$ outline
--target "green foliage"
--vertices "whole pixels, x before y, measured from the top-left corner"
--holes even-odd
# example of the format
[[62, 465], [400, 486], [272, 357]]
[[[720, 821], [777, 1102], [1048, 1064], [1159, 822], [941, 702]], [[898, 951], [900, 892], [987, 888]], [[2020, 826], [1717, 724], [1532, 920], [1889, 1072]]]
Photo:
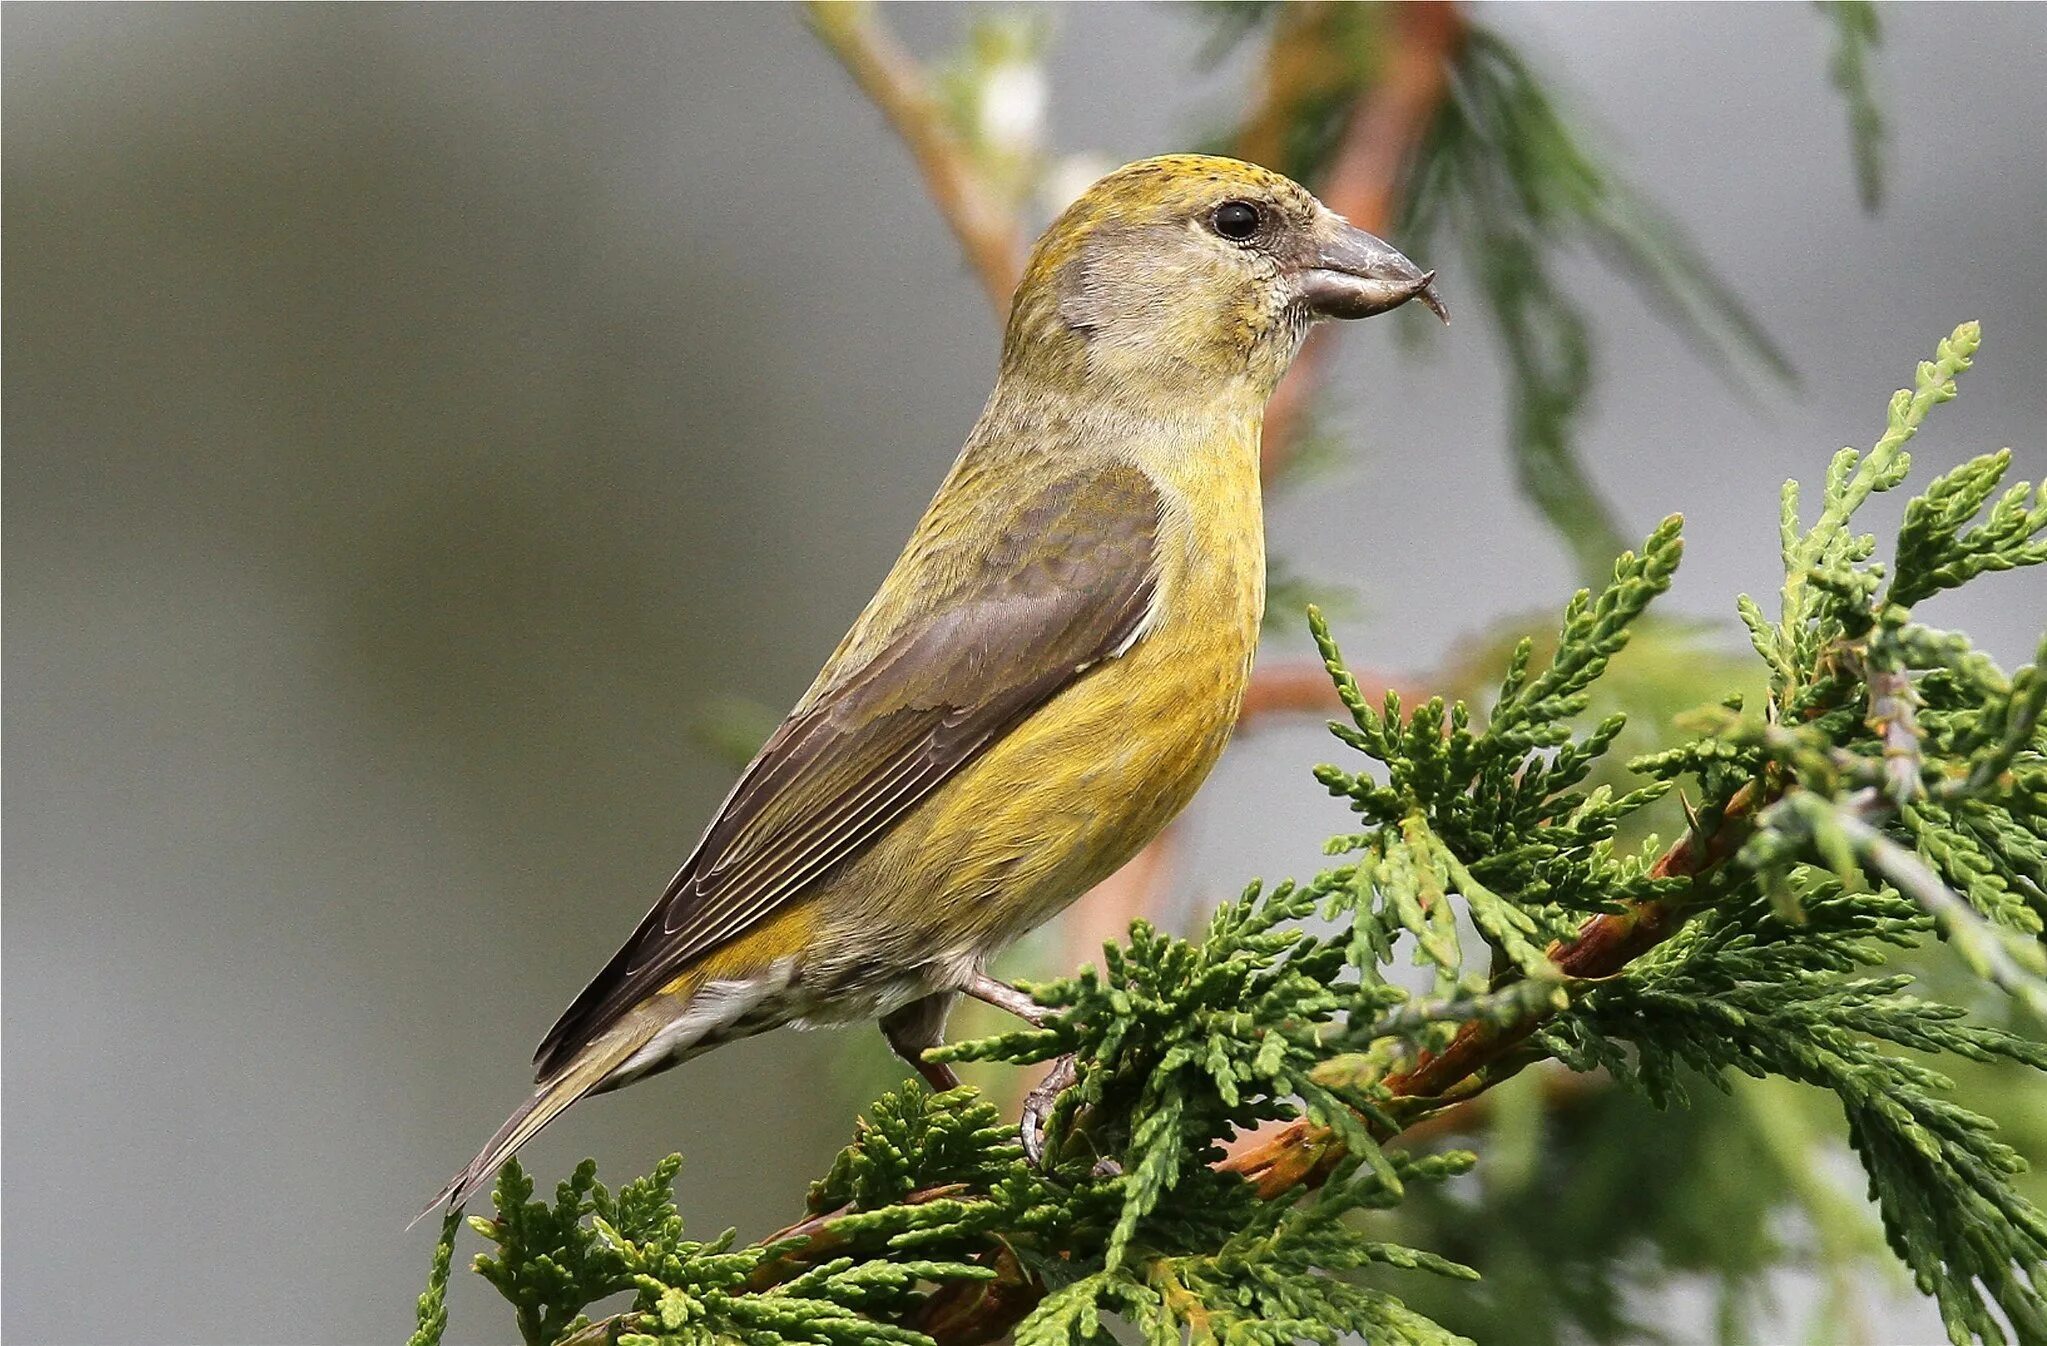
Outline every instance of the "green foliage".
[[1782, 545], [1786, 576], [1777, 623], [1744, 598], [1741, 609], [1756, 649], [1772, 670], [1771, 696], [1761, 718], [1726, 711], [1706, 718], [1707, 734], [1634, 765], [1664, 779], [1688, 771], [1722, 805], [1753, 781], [1770, 792], [1716, 901], [1682, 932], [1611, 982], [1589, 990], [1542, 1035], [1545, 1048], [1575, 1068], [1602, 1067], [1661, 1101], [1678, 1095], [1679, 1068], [1779, 1076], [1826, 1088], [1839, 1098], [1892, 1248], [1939, 1305], [1954, 1340], [2004, 1341], [1992, 1301], [2026, 1342], [2047, 1335], [2047, 1305], [2032, 1279], [2047, 1265], [2047, 1221], [2009, 1185], [2022, 1160], [1990, 1136], [1988, 1121], [1940, 1097], [1949, 1084], [1939, 1073], [1879, 1046], [2047, 1069], [2042, 1047], [1907, 994], [1911, 978], [1851, 975], [1933, 927], [1977, 974], [2039, 1010], [2047, 1007], [2040, 882], [2047, 818], [2047, 761], [2037, 669], [2007, 679], [1961, 637], [1916, 625], [1912, 604], [1981, 573], [2047, 561], [2047, 515], [2028, 486], [2011, 488], [1973, 529], [2007, 471], [2009, 455], [1986, 455], [1940, 477], [1907, 506], [1888, 586], [1872, 537], [1852, 531], [1854, 513], [1873, 495], [1900, 485], [1911, 467], [1906, 445], [1970, 364], [1980, 337], [1973, 323], [1958, 329], [1893, 400], [1886, 430], [1867, 456], [1846, 448], [1831, 463], [1817, 521], [1801, 530], [1795, 482], [1784, 489]]
[[1015, 1171], [1021, 1152], [1014, 1128], [1004, 1123], [996, 1109], [967, 1089], [933, 1096], [913, 1089], [885, 1095], [873, 1104], [873, 1121], [858, 1123], [855, 1141], [841, 1152], [827, 1176], [811, 1188], [808, 1204], [813, 1214], [849, 1205], [870, 1211], [896, 1203], [916, 1192], [953, 1187], [991, 1191]]
[[[1142, 1279], [1108, 1269], [1080, 1278], [1051, 1293], [1015, 1334], [1019, 1346], [1058, 1346], [1067, 1342], [1106, 1339], [1104, 1310], [1122, 1315], [1148, 1342], [1169, 1346], [1190, 1340], [1281, 1344], [1307, 1340], [1332, 1342], [1339, 1331], [1360, 1334], [1365, 1340], [1411, 1346], [1445, 1346], [1463, 1341], [1388, 1294], [1333, 1274], [1381, 1265], [1430, 1272], [1457, 1281], [1476, 1279], [1471, 1269], [1407, 1247], [1361, 1239], [1342, 1217], [1357, 1204], [1339, 1188], [1330, 1186], [1291, 1211], [1275, 1202], [1250, 1212], [1243, 1227], [1212, 1254], [1152, 1258]], [[1444, 1172], [1459, 1170], [1470, 1156], [1458, 1156], [1437, 1166]]]
[[595, 1179], [596, 1163], [587, 1160], [557, 1187], [553, 1204], [533, 1199], [534, 1184], [515, 1160], [506, 1166], [493, 1192], [495, 1218], [471, 1217], [469, 1226], [500, 1250], [477, 1255], [472, 1267], [512, 1305], [518, 1329], [528, 1346], [547, 1346], [587, 1325], [581, 1313], [590, 1304], [631, 1287], [633, 1279], [626, 1246], [657, 1237], [667, 1226], [673, 1211], [672, 1184], [682, 1161], [673, 1155], [646, 1177], [626, 1184], [615, 1197]]
[[1701, 738], [1642, 766], [1655, 773], [1686, 769], [1724, 776], [1732, 768], [1786, 782], [1741, 858], [1763, 875], [1781, 910], [1795, 915], [1802, 905], [1791, 881], [1805, 864], [1822, 864], [1846, 883], [1889, 884], [1921, 904], [1974, 971], [2047, 1013], [2047, 960], [2039, 941], [2047, 906], [2040, 879], [2047, 870], [2047, 764], [2040, 761], [2040, 722], [2047, 686], [2034, 667], [2009, 680], [1961, 636], [1921, 626], [1912, 617], [1915, 603], [1978, 575], [2047, 561], [2047, 510], [2033, 485], [2007, 489], [1976, 526], [2009, 467], [2009, 453], [1985, 454], [1938, 478], [1906, 508], [1888, 584], [1871, 536], [1852, 532], [1851, 517], [1872, 495], [1900, 485], [1912, 465], [1906, 447], [1933, 407], [1953, 397], [1981, 337], [1966, 323], [1918, 371], [1915, 387], [1895, 394], [1885, 432], [1867, 456], [1843, 448], [1830, 465], [1821, 512], [1809, 530], [1799, 530], [1797, 483], [1784, 487], [1781, 528], [1785, 578], [1778, 623], [1767, 622], [1751, 599], [1741, 602], [1753, 645], [1773, 671], [1771, 698], [1764, 719], [1728, 718]]
[[[1135, 1263], [1216, 1248], [1250, 1216], [1243, 1184], [1212, 1172], [1222, 1137], [1267, 1122], [1305, 1114], [1343, 1131], [1360, 1166], [1344, 1187], [1356, 1205], [1398, 1200], [1410, 1171], [1378, 1147], [1365, 1120], [1379, 1113], [1376, 1091], [1328, 1065], [1393, 1030], [1381, 1013], [1407, 997], [1383, 984], [1339, 979], [1348, 964], [1348, 937], [1307, 933], [1298, 926], [1322, 904], [1341, 905], [1338, 876], [1326, 875], [1314, 885], [1257, 891], [1219, 908], [1199, 943], [1176, 939], [1138, 923], [1127, 948], [1108, 948], [1104, 970], [1033, 989], [1042, 1003], [1064, 1010], [1050, 1026], [945, 1048], [949, 1059], [1044, 1060], [1072, 1053], [1081, 1069], [1081, 1084], [1066, 1095], [1051, 1160], [1054, 1173], [1080, 1183], [1096, 1173], [1098, 1159], [1110, 1158], [1122, 1171], [1094, 1185], [1103, 1210], [1113, 1215], [1103, 1246], [1104, 1272], [1112, 1277]], [[1426, 1006], [1417, 1025], [1449, 1011]]]
[[1906, 947], [1928, 919], [1909, 901], [1883, 892], [1848, 895], [1831, 876], [1809, 876], [1797, 923], [1785, 920], [1765, 895], [1728, 901], [1610, 985], [1590, 989], [1543, 1037], [1544, 1048], [1575, 1069], [1603, 1068], [1659, 1105], [1682, 1101], [1686, 1071], [1726, 1088], [1721, 1071], [1782, 1077], [1828, 1090], [1841, 1099], [1850, 1142], [1862, 1159], [1892, 1247], [1924, 1293], [1935, 1296], [1956, 1340], [2005, 1340], [1984, 1298], [1994, 1298], [2027, 1342], [2047, 1336], [2047, 1305], [2018, 1272], [2047, 1266], [2047, 1219], [2014, 1191], [2009, 1178], [2025, 1166], [1983, 1118], [1943, 1098], [1949, 1079], [1881, 1044], [1972, 1060], [2006, 1059], [2047, 1070], [2047, 1046], [1968, 1020], [1964, 1011], [1912, 997], [1910, 976], [1851, 976], [1879, 943]]
[[[1633, 760], [1638, 788], [1586, 787], [1623, 730], [1617, 716], [1589, 716], [1601, 683], [1675, 573], [1682, 544], [1674, 517], [1614, 565], [1610, 583], [1571, 600], [1548, 658], [1517, 644], [1490, 703], [1367, 704], [1319, 614], [1310, 624], [1348, 715], [1333, 731], [1361, 760], [1316, 772], [1363, 826], [1330, 846], [1341, 861], [1305, 884], [1254, 885], [1188, 940], [1138, 924], [1100, 967], [1030, 989], [1054, 1013], [1044, 1025], [939, 1050], [940, 1057], [1020, 1063], [1072, 1056], [1078, 1080], [1053, 1110], [1043, 1165], [1026, 1164], [1009, 1125], [970, 1089], [932, 1096], [913, 1084], [882, 1097], [812, 1195], [806, 1221], [763, 1243], [685, 1242], [671, 1195], [678, 1159], [610, 1196], [586, 1163], [544, 1203], [515, 1163], [501, 1176], [476, 1269], [507, 1298], [526, 1342], [911, 1342], [980, 1338], [1008, 1327], [1028, 1346], [1105, 1340], [1118, 1319], [1149, 1341], [1453, 1343], [1473, 1270], [1451, 1255], [1497, 1251], [1494, 1223], [1446, 1227], [1444, 1253], [1387, 1236], [1466, 1200], [1441, 1186], [1473, 1165], [1471, 1153], [1386, 1142], [1537, 1063], [1601, 1080], [1657, 1109], [1692, 1106], [1698, 1084], [1738, 1100], [1743, 1140], [1754, 1168], [1797, 1192], [1834, 1257], [1862, 1257], [1871, 1245], [1855, 1207], [1811, 1172], [1809, 1126], [1785, 1089], [1831, 1099], [1864, 1170], [1884, 1243], [1937, 1305], [1955, 1343], [2047, 1340], [2047, 1219], [2017, 1187], [2023, 1156], [1950, 1091], [1956, 1068], [1995, 1063], [2040, 1078], [2047, 1047], [1943, 1002], [1885, 960], [1942, 939], [1977, 985], [2041, 1005], [2042, 876], [2047, 874], [2047, 694], [2034, 668], [2007, 677], [1962, 637], [1917, 625], [1915, 603], [1987, 573], [2047, 561], [2047, 518], [2032, 487], [2002, 489], [2008, 455], [1982, 457], [1940, 476], [1906, 508], [1888, 571], [1854, 524], [1859, 507], [1907, 477], [1907, 443], [1970, 365], [1979, 335], [1960, 327], [1897, 399], [1875, 447], [1836, 455], [1810, 527], [1785, 489], [1781, 613], [1739, 605], [1770, 684], [1756, 711], [1738, 694], [1688, 718], [1689, 737]], [[1486, 1182], [1541, 1196], [1522, 1218], [1585, 1219], [1588, 1202], [1650, 1204], [1676, 1177], [1660, 1158], [1623, 1189], [1551, 1181], [1528, 1090], [1502, 1089]], [[1502, 1267], [1552, 1303], [1554, 1318], [1519, 1335], [1547, 1341], [1558, 1318], [1598, 1341], [1638, 1334], [1611, 1274], [1600, 1259]], [[1306, 1119], [1310, 1162], [1257, 1186], [1217, 1163], [1233, 1134]], [[1754, 1278], [1776, 1252], [1768, 1198], [1748, 1181], [1738, 1247], [1663, 1246]], [[1679, 845], [1617, 842], [1623, 824], [1686, 778], [1695, 793]], [[440, 1341], [454, 1222], [439, 1243], [413, 1346]], [[1673, 1147], [1698, 1124], [1637, 1118], [1603, 1143], [1625, 1147], [1647, 1128]], [[1742, 1301], [1723, 1300], [1723, 1335], [1738, 1332]], [[620, 1311], [591, 1324], [590, 1307], [616, 1295]], [[1420, 980], [1392, 975], [1403, 952], [1422, 969]]]
[[[1332, 726], [1338, 738], [1384, 768], [1384, 775], [1321, 767], [1317, 779], [1378, 827], [1348, 843], [1365, 852], [1349, 889], [1378, 903], [1371, 928], [1383, 944], [1402, 931], [1415, 936], [1418, 955], [1452, 977], [1465, 962], [1444, 892], [1462, 894], [1471, 919], [1500, 962], [1539, 979], [1552, 973], [1540, 944], [1571, 934], [1580, 915], [1628, 898], [1647, 899], [1671, 884], [1647, 876], [1645, 856], [1618, 852], [1610, 842], [1621, 821], [1667, 792], [1659, 783], [1617, 797], [1605, 786], [1587, 793], [1576, 790], [1624, 727], [1624, 717], [1611, 715], [1582, 733], [1575, 724], [1589, 704], [1589, 689], [1627, 642], [1632, 625], [1670, 582], [1682, 551], [1678, 519], [1660, 525], [1640, 554], [1625, 553], [1598, 598], [1583, 589], [1571, 600], [1550, 666], [1531, 678], [1532, 640], [1517, 644], [1484, 730], [1473, 730], [1474, 711], [1460, 700], [1446, 710], [1439, 697], [1404, 717], [1396, 697], [1377, 710], [1366, 704], [1318, 615], [1310, 623], [1353, 724]], [[1516, 894], [1510, 902], [1498, 891], [1503, 880]]]
[[[587, 1161], [559, 1186], [553, 1204], [532, 1200], [533, 1185], [516, 1160], [507, 1165], [492, 1195], [498, 1215], [468, 1221], [498, 1252], [477, 1255], [473, 1267], [512, 1305], [516, 1324], [527, 1346], [616, 1341], [622, 1346], [680, 1346], [734, 1340], [815, 1343], [910, 1343], [926, 1338], [889, 1322], [928, 1282], [971, 1282], [993, 1274], [983, 1267], [914, 1253], [919, 1244], [985, 1227], [959, 1218], [962, 1202], [885, 1205], [840, 1222], [834, 1234], [861, 1253], [825, 1260], [769, 1286], [755, 1284], [788, 1245], [775, 1243], [736, 1247], [732, 1230], [709, 1242], [686, 1241], [672, 1192], [681, 1157], [669, 1156], [648, 1177], [629, 1183], [614, 1197], [595, 1178], [595, 1162]], [[887, 1167], [872, 1158], [877, 1144], [911, 1156], [921, 1172], [944, 1171], [952, 1160], [989, 1165], [1017, 1157], [1006, 1130], [992, 1127], [993, 1110], [961, 1093], [933, 1100], [900, 1098], [877, 1106], [877, 1126], [843, 1156], [831, 1179], [870, 1189]], [[446, 1254], [437, 1252], [436, 1270], [420, 1306], [420, 1328], [412, 1346], [438, 1346], [445, 1323]], [[584, 1311], [600, 1301], [630, 1291], [630, 1307], [594, 1324]], [[454, 1217], [450, 1216], [441, 1247], [452, 1247]]]
[[447, 1324], [446, 1296], [451, 1276], [453, 1248], [463, 1218], [458, 1210], [450, 1210], [443, 1218], [441, 1230], [430, 1265], [428, 1283], [417, 1303], [415, 1331], [408, 1340], [408, 1346], [439, 1346]]

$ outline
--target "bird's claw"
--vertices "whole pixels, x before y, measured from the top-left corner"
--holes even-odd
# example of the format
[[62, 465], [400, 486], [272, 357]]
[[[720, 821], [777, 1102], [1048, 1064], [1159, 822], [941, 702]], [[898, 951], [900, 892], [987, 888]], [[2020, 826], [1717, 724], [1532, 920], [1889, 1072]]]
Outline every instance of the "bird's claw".
[[1074, 1055], [1068, 1054], [1058, 1058], [1044, 1078], [1025, 1097], [1019, 1130], [1020, 1140], [1028, 1162], [1035, 1167], [1043, 1167], [1046, 1125], [1060, 1095], [1077, 1081], [1077, 1070]]

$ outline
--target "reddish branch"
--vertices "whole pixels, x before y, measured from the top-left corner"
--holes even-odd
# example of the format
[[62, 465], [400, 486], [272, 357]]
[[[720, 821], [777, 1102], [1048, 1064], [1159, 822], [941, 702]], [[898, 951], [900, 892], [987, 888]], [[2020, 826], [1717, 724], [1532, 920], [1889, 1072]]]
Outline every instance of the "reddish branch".
[[[1302, 661], [1266, 665], [1247, 687], [1239, 716], [1239, 728], [1246, 728], [1274, 714], [1289, 713], [1323, 714], [1341, 709], [1329, 674], [1321, 664]], [[1367, 690], [1367, 704], [1378, 705], [1387, 691], [1398, 695], [1404, 703], [1413, 704], [1425, 701], [1431, 693], [1419, 680], [1402, 679], [1389, 674], [1365, 671], [1356, 675], [1359, 686]], [[1377, 695], [1370, 694], [1373, 687], [1386, 689]]]

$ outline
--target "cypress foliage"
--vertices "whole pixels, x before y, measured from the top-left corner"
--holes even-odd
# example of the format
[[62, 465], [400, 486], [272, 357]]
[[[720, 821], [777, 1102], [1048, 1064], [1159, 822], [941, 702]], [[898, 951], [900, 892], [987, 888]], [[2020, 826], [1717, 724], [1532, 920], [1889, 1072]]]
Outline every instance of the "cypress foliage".
[[[1079, 1074], [1053, 1114], [1044, 1165], [1026, 1164], [1012, 1128], [970, 1088], [934, 1096], [912, 1083], [876, 1101], [795, 1226], [754, 1244], [686, 1241], [671, 1195], [679, 1158], [611, 1196], [585, 1163], [544, 1203], [515, 1163], [500, 1178], [475, 1269], [502, 1292], [527, 1343], [971, 1342], [1010, 1332], [1028, 1346], [1105, 1340], [1113, 1317], [1152, 1341], [1447, 1343], [1462, 1340], [1402, 1298], [1422, 1278], [1468, 1282], [1471, 1267], [1385, 1238], [1381, 1213], [1480, 1161], [1392, 1140], [1538, 1061], [1604, 1075], [1662, 1108], [1684, 1107], [1688, 1083], [1775, 1076], [1834, 1095], [1889, 1246], [1959, 1342], [2047, 1342], [2047, 1218], [2013, 1186], [2023, 1161], [1987, 1120], [1954, 1101], [1945, 1069], [1992, 1059], [2047, 1071], [2047, 1047], [1985, 1021], [1989, 995], [2046, 1011], [2047, 681], [2034, 665], [2008, 677], [1963, 636], [1921, 625], [1914, 610], [1939, 592], [2047, 559], [2047, 502], [2035, 485], [2005, 486], [2009, 453], [1983, 455], [1937, 477], [1908, 505], [1885, 564], [1856, 512], [1911, 471], [1907, 444], [1971, 363], [1980, 334], [1965, 324], [1896, 396], [1876, 446], [1835, 455], [1807, 524], [1795, 482], [1784, 489], [1777, 613], [1744, 596], [1736, 606], [1770, 682], [1759, 706], [1735, 696], [1686, 718], [1673, 742], [1626, 763], [1634, 788], [1588, 784], [1623, 728], [1618, 715], [1587, 722], [1594, 689], [1678, 567], [1683, 541], [1675, 516], [1614, 564], [1610, 583], [1572, 598], [1546, 663], [1521, 642], [1488, 703], [1367, 704], [1319, 613], [1310, 624], [1348, 716], [1331, 730], [1354, 757], [1315, 774], [1360, 820], [1313, 880], [1249, 889], [1188, 940], [1138, 924], [1097, 969], [1029, 989], [1057, 1014], [1044, 1026], [939, 1049], [946, 1059], [1031, 1063], [1073, 1053]], [[1986, 990], [1965, 1007], [1934, 1002], [1887, 958], [1945, 943]], [[456, 1220], [438, 1244], [413, 1346], [440, 1342]], [[1670, 845], [1619, 840], [1642, 809], [1682, 790], [1686, 830]]]

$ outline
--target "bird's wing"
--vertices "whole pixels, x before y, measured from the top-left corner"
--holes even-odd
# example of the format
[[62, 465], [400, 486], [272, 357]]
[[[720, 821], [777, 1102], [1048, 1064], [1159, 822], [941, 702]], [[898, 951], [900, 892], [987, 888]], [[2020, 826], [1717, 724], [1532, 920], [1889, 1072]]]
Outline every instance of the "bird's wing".
[[945, 586], [954, 595], [896, 633], [856, 670], [844, 672], [782, 723], [744, 773], [694, 851], [640, 927], [548, 1032], [534, 1058], [541, 1080], [550, 1077], [640, 1001], [674, 979], [692, 960], [734, 938], [809, 890], [823, 876], [873, 843], [898, 819], [1045, 701], [1092, 666], [1120, 654], [1141, 634], [1155, 591], [1160, 498], [1148, 476], [1128, 466], [1101, 466], [1061, 479], [1022, 503], [1007, 520], [982, 521], [990, 540]]

